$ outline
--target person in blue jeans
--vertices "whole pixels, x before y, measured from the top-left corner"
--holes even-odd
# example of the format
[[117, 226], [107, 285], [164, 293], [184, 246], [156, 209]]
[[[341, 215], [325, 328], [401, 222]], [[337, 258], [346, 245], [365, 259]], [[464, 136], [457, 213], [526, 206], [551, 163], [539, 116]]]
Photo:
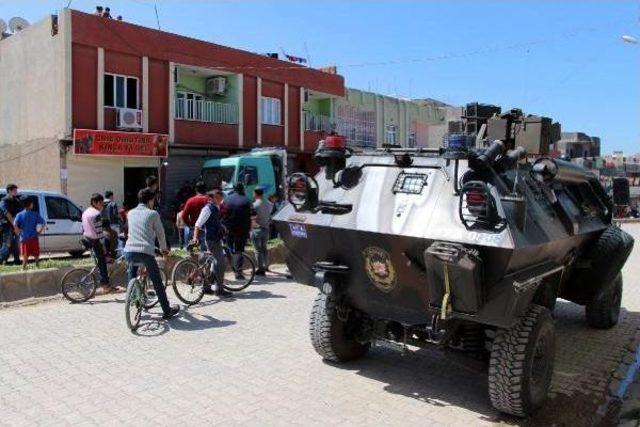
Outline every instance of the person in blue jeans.
[[137, 264], [143, 264], [146, 268], [163, 311], [163, 318], [167, 320], [176, 315], [181, 309], [176, 305], [171, 306], [168, 300], [158, 264], [155, 258], [155, 242], [157, 241], [160, 247], [160, 252], [164, 257], [169, 253], [166, 242], [165, 233], [159, 213], [154, 208], [156, 194], [148, 188], [144, 188], [138, 194], [139, 205], [128, 212], [128, 238], [124, 250], [124, 256], [128, 266], [128, 275], [129, 281], [137, 276]]

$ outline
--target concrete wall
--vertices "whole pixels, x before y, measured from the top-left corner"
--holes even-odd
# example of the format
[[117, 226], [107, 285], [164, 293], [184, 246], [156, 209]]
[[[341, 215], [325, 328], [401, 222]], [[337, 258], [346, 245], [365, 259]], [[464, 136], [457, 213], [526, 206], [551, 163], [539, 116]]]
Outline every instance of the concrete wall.
[[157, 168], [160, 160], [153, 158], [133, 158], [109, 156], [81, 156], [68, 153], [66, 162], [69, 173], [69, 178], [67, 184], [67, 193], [70, 198], [79, 205], [86, 207], [91, 194], [96, 192], [104, 194], [107, 189], [114, 192], [118, 202], [122, 205], [124, 194], [124, 167], [142, 167]]
[[47, 18], [0, 42], [0, 183], [14, 182], [23, 188], [29, 188], [61, 191], [59, 139], [71, 136], [70, 43], [69, 14], [60, 14], [58, 21], [58, 34], [52, 37], [52, 16]]
[[17, 144], [45, 138], [64, 137], [67, 130], [67, 119], [65, 105], [65, 58], [64, 15], [60, 15], [59, 24], [59, 33], [55, 36], [51, 36], [52, 18], [49, 17], [0, 42], [0, 92], [2, 99], [0, 106], [0, 145]]

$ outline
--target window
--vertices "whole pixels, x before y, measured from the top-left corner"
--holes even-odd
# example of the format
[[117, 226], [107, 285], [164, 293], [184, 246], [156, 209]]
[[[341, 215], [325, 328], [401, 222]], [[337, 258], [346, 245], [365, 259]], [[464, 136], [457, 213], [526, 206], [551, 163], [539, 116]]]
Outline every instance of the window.
[[385, 143], [387, 144], [396, 145], [397, 143], [397, 133], [396, 126], [394, 125], [386, 125], [385, 128]]
[[203, 110], [204, 96], [186, 92], [176, 92], [176, 118], [194, 120], [203, 120], [204, 114]]
[[139, 109], [139, 100], [139, 79], [135, 77], [131, 77], [119, 75], [109, 74], [104, 74], [104, 105], [108, 107]]
[[203, 179], [208, 188], [225, 188], [232, 182], [235, 171], [236, 170], [235, 166], [224, 166], [220, 167], [206, 168], [203, 171]]
[[277, 98], [263, 97], [261, 100], [261, 110], [262, 124], [279, 125], [281, 124], [281, 100]]
[[78, 208], [67, 200], [59, 197], [51, 197], [47, 196], [45, 199], [48, 219], [52, 220], [57, 219], [62, 219], [79, 220], [82, 214], [79, 208]]
[[246, 185], [254, 185], [258, 183], [258, 172], [256, 166], [241, 166], [238, 175], [237, 181], [242, 183]]

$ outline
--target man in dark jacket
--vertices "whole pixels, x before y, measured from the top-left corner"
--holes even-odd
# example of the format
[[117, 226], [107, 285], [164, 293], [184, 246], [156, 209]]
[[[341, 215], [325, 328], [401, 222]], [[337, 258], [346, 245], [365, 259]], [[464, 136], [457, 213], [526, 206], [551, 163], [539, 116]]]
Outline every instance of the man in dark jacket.
[[242, 259], [241, 255], [244, 250], [251, 228], [251, 202], [245, 195], [245, 189], [243, 183], [238, 183], [234, 186], [234, 190], [224, 201], [224, 205], [222, 210], [223, 216], [223, 224], [228, 231], [228, 245], [231, 250], [236, 278], [240, 280], [244, 279], [242, 272]]
[[22, 204], [19, 199], [18, 194], [18, 187], [14, 184], [9, 184], [6, 188], [7, 194], [0, 202], [0, 233], [2, 233], [1, 239], [2, 245], [0, 251], [0, 263], [6, 263], [10, 255], [13, 255], [13, 261], [15, 265], [20, 265], [19, 248], [14, 220], [16, 216], [22, 209]]

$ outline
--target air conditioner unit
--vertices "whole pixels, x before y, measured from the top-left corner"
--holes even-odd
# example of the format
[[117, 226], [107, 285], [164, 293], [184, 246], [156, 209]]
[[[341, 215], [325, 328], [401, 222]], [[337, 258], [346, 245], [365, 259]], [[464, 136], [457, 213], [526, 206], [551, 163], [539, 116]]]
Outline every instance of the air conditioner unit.
[[137, 109], [123, 108], [119, 108], [117, 116], [117, 127], [121, 129], [142, 129], [142, 110]]
[[210, 96], [215, 95], [224, 95], [226, 90], [226, 77], [219, 76], [217, 77], [213, 77], [206, 80], [206, 94]]

